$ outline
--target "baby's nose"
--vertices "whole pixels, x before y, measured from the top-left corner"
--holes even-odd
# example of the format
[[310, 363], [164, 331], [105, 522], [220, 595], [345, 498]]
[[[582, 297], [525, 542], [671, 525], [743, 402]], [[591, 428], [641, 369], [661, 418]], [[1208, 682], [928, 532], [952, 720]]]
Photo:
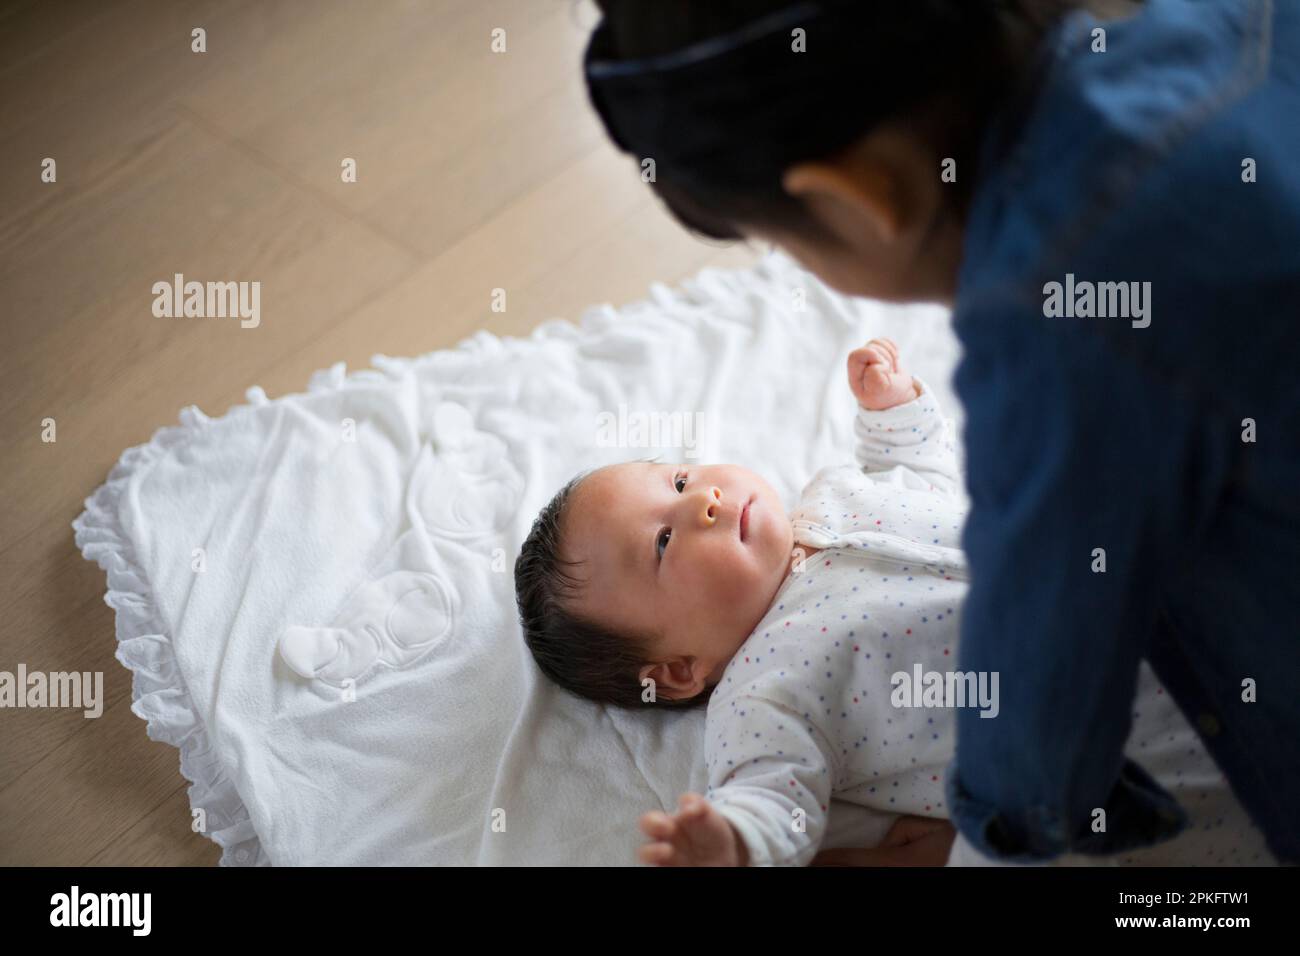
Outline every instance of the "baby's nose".
[[707, 527], [712, 526], [717, 520], [720, 510], [720, 503], [722, 499], [722, 491], [715, 486], [710, 486], [705, 493], [702, 509], [702, 523]]

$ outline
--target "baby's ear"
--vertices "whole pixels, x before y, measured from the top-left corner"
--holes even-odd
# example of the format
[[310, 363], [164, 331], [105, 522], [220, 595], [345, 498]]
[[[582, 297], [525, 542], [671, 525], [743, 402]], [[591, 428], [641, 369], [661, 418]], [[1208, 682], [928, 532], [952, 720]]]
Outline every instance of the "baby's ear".
[[672, 661], [644, 665], [640, 672], [641, 683], [644, 690], [648, 686], [646, 680], [653, 681], [655, 697], [676, 702], [693, 697], [699, 690], [698, 682], [690, 661], [680, 658]]

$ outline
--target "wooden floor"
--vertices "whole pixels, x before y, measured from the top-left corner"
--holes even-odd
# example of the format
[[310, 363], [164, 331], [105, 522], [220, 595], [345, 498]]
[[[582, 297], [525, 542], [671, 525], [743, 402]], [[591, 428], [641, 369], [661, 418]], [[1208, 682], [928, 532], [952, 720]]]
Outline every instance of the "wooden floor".
[[[589, 304], [639, 299], [653, 280], [672, 284], [704, 267], [750, 264], [759, 250], [697, 242], [664, 215], [632, 163], [607, 144], [585, 97], [579, 55], [596, 12], [585, 0], [139, 0], [0, 3], [0, 448], [0, 671], [103, 671], [106, 701], [99, 720], [72, 710], [0, 709], [0, 864], [213, 864], [219, 851], [190, 830], [189, 806], [175, 748], [147, 740], [144, 722], [131, 713], [130, 675], [115, 659], [113, 612], [103, 603], [104, 575], [75, 550], [70, 523], [125, 448], [145, 441], [189, 403], [217, 416], [258, 383], [272, 396], [303, 389], [311, 372], [339, 360], [364, 368], [374, 352], [406, 356], [452, 345], [478, 329], [517, 335], [554, 316], [575, 319]], [[241, 330], [238, 321], [155, 318], [152, 285], [177, 273], [195, 279], [260, 281], [261, 325]], [[507, 289], [507, 312], [490, 311], [492, 289]], [[206, 30], [206, 53], [191, 52], [193, 28]], [[506, 53], [489, 49], [495, 27], [506, 30]], [[357, 183], [342, 182], [343, 159], [357, 162]], [[42, 442], [42, 420], [55, 419], [56, 442]], [[41, 182], [45, 158], [56, 160], [56, 182]]]

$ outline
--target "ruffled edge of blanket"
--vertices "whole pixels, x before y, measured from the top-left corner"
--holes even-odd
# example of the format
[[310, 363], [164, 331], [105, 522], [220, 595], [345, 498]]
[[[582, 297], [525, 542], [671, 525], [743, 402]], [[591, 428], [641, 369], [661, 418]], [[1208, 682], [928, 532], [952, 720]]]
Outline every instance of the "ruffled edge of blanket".
[[207, 420], [192, 406], [180, 414], [182, 425], [160, 428], [148, 443], [125, 450], [104, 484], [85, 500], [85, 510], [73, 522], [75, 541], [85, 559], [96, 562], [107, 574], [106, 603], [115, 610], [117, 646], [115, 656], [132, 674], [132, 711], [146, 722], [149, 738], [178, 748], [181, 774], [192, 784], [187, 790], [191, 809], [202, 813], [202, 833], [222, 848], [221, 866], [270, 865], [245, 806], [219, 758], [206, 727], [191, 698], [178, 665], [173, 642], [153, 600], [151, 585], [139, 564], [131, 538], [122, 524], [120, 504], [132, 477], [150, 465]]

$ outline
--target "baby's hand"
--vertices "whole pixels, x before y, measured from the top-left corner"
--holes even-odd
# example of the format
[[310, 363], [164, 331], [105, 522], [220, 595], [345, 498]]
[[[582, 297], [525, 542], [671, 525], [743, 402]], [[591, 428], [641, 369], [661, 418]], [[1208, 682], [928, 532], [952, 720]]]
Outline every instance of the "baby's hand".
[[727, 819], [702, 796], [688, 792], [679, 799], [679, 812], [672, 816], [660, 811], [650, 811], [640, 818], [640, 828], [652, 840], [638, 850], [639, 860], [650, 865], [671, 866], [747, 866], [748, 855], [744, 844]]
[[899, 363], [897, 346], [890, 339], [878, 338], [870, 341], [867, 346], [853, 351], [848, 358], [848, 372], [850, 388], [861, 406], [869, 410], [879, 411], [913, 400], [921, 394], [920, 388]]

